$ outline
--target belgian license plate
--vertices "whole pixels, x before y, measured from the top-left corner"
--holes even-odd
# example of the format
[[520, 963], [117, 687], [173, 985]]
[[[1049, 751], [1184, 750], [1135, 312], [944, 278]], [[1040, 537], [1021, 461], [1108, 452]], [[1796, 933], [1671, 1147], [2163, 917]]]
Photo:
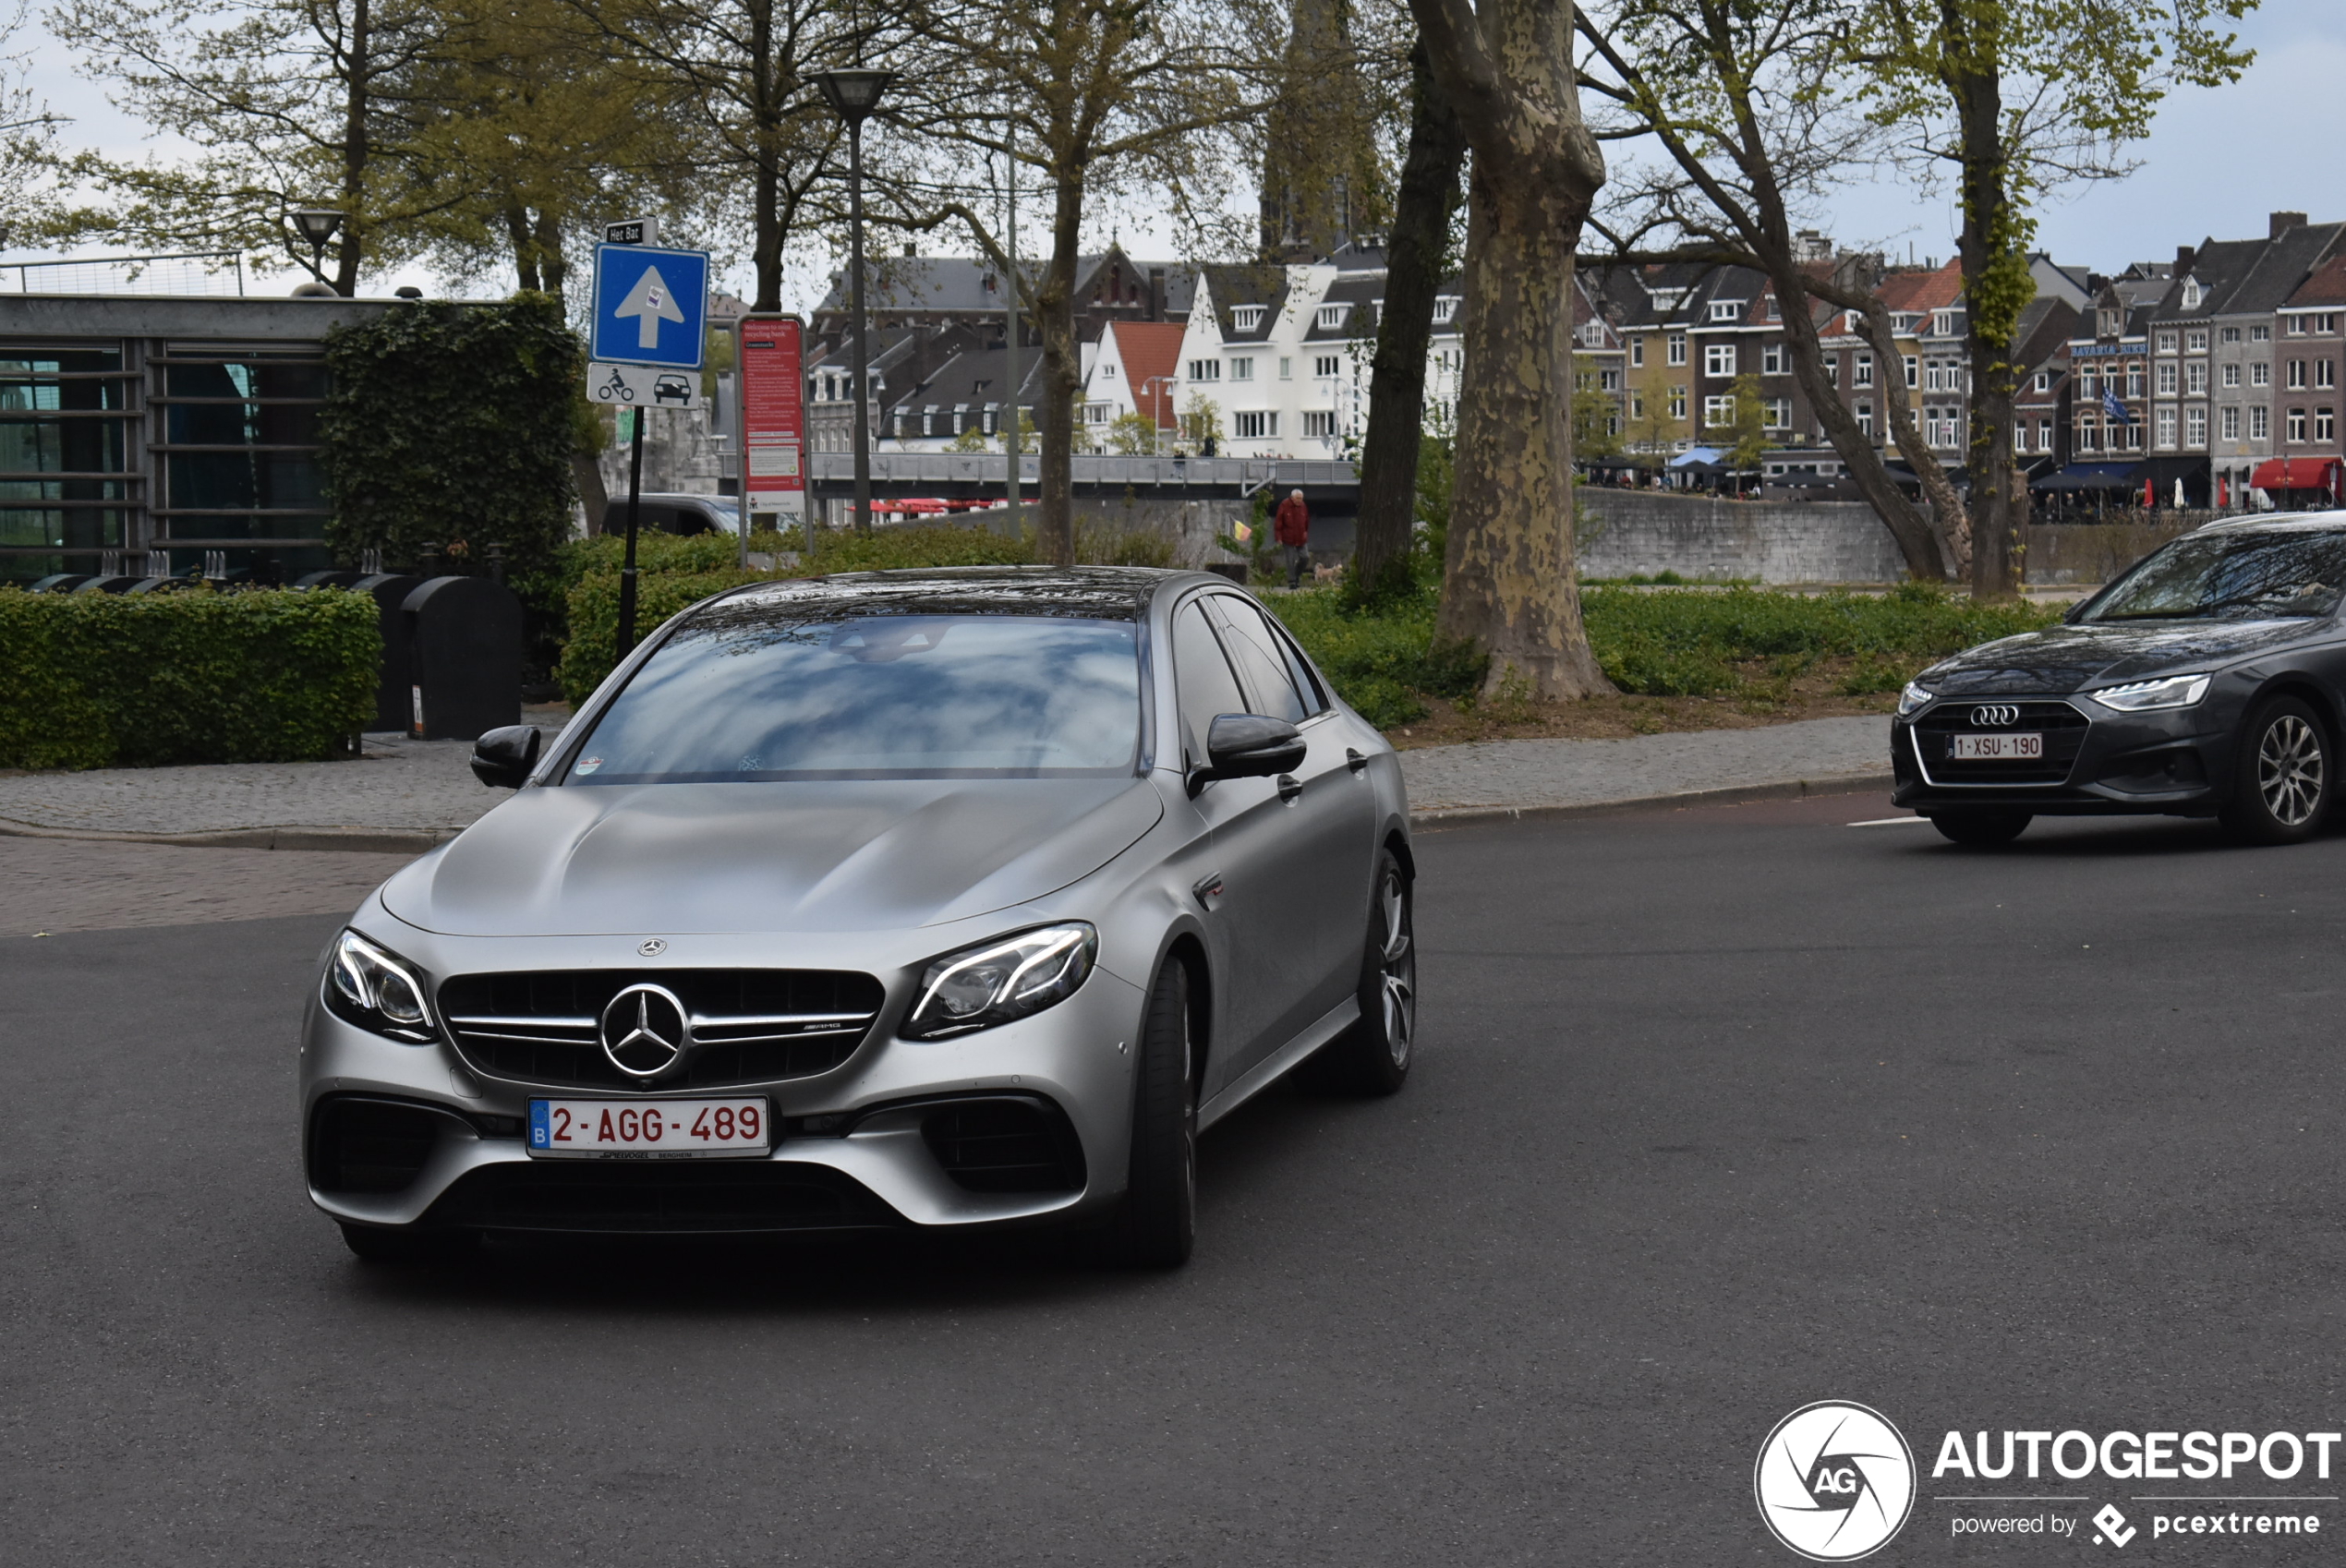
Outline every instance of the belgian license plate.
[[527, 1151], [532, 1156], [655, 1161], [702, 1157], [762, 1156], [772, 1149], [771, 1120], [765, 1096], [629, 1102], [581, 1099], [531, 1099]]
[[2042, 758], [2044, 736], [2040, 733], [1953, 735], [1952, 757], [1956, 760], [2034, 760]]

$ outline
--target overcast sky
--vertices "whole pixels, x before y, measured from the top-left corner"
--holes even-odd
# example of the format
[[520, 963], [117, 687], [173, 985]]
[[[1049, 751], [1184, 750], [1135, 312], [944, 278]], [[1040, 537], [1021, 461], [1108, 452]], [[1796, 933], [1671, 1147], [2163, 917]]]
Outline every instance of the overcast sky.
[[[2107, 272], [2135, 259], [2171, 258], [2176, 245], [2263, 235], [2271, 208], [2304, 210], [2316, 219], [2346, 219], [2346, 161], [2339, 156], [2339, 94], [2346, 89], [2346, 5], [2337, 0], [2271, 0], [2241, 29], [2259, 58], [2237, 87], [2177, 93], [2163, 105], [2152, 137], [2136, 150], [2143, 167], [2131, 177], [2058, 195], [2039, 213], [2039, 244], [2062, 260]], [[1956, 221], [1945, 192], [1921, 199], [1902, 183], [1886, 181], [1841, 192], [1825, 216], [1829, 232], [1844, 243], [1944, 258], [1951, 253]], [[33, 49], [33, 78], [54, 109], [72, 117], [67, 141], [123, 155], [171, 154], [173, 139], [150, 139], [143, 125], [109, 105], [102, 90], [75, 76], [71, 54], [38, 31], [23, 41]], [[1115, 223], [1129, 248], [1171, 256], [1180, 249], [1153, 214], [1102, 215], [1101, 236]], [[804, 308], [830, 263], [810, 254], [794, 270], [792, 307]], [[272, 291], [295, 280], [277, 273], [258, 286]], [[501, 278], [480, 286], [502, 293]]]

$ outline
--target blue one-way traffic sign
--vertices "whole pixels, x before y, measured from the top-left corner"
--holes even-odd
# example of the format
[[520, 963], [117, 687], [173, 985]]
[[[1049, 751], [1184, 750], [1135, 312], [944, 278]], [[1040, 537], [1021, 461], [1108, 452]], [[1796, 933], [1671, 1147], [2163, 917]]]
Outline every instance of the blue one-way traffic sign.
[[605, 244], [596, 251], [591, 358], [601, 361], [696, 370], [703, 363], [709, 255], [704, 251], [667, 249], [643, 246]]

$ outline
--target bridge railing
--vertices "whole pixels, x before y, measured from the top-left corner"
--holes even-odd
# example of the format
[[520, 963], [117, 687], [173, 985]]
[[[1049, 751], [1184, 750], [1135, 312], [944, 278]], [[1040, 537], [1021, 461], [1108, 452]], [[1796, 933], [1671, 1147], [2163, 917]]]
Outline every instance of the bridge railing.
[[[1351, 488], [1359, 484], [1356, 465], [1341, 460], [1077, 455], [1072, 459], [1073, 483], [1082, 489], [1156, 488], [1193, 487], [1249, 494], [1261, 488]], [[1001, 485], [1005, 476], [1002, 454], [876, 452], [871, 456], [871, 476], [876, 485], [929, 484], [957, 486]], [[824, 487], [853, 482], [853, 453], [809, 453], [812, 479]], [[1039, 459], [1032, 454], [1021, 454], [1022, 477], [1028, 483], [1039, 483]]]

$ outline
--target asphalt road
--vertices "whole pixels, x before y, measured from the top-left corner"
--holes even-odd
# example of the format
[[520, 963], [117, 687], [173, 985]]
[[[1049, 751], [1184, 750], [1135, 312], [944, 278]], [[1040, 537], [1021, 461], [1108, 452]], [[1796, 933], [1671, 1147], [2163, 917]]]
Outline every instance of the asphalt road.
[[[2009, 853], [1955, 851], [1923, 826], [1849, 828], [1887, 804], [1855, 798], [1429, 832], [1421, 838], [1424, 1047], [1407, 1092], [1373, 1104], [1276, 1093], [1206, 1140], [1199, 1254], [1176, 1276], [1101, 1274], [1037, 1248], [526, 1249], [453, 1273], [392, 1273], [357, 1265], [301, 1194], [293, 1112], [294, 1021], [331, 915], [0, 938], [0, 1559], [29, 1564], [1397, 1564], [1797, 1562], [1763, 1532], [1750, 1496], [1754, 1453], [1779, 1417], [1828, 1396], [1865, 1401], [1899, 1422], [1926, 1468], [1947, 1429], [2338, 1430], [2344, 1424], [2339, 997], [2346, 838], [2277, 851], [2233, 850], [2192, 824], [2040, 824]], [[1907, 1529], [1878, 1561], [1938, 1562], [2102, 1553], [2083, 1538], [1953, 1539], [1929, 1478]], [[2284, 1562], [2280, 1542], [2152, 1541], [2146, 1530], [2125, 1557]], [[2097, 1480], [2046, 1489], [2121, 1502], [2144, 1485]], [[2254, 1480], [2228, 1491], [2337, 1493], [2345, 1484]]]

